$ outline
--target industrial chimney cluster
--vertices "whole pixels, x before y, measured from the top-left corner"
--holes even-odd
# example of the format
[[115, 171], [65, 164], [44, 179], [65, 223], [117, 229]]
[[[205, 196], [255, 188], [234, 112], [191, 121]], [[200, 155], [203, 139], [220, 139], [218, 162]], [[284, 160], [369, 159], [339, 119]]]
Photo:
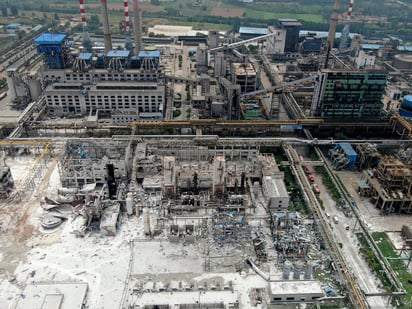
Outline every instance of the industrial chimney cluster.
[[[138, 0], [133, 0], [133, 27], [135, 46], [134, 51], [134, 55], [137, 56], [142, 49], [141, 11]], [[108, 13], [107, 0], [101, 0], [102, 10], [102, 14], [104, 38], [104, 46], [106, 54], [110, 52], [113, 48], [112, 43]], [[85, 5], [84, 0], [79, 0], [81, 17], [83, 28], [83, 43], [84, 51], [91, 52], [89, 46], [91, 47], [90, 41], [90, 37], [87, 31], [87, 26], [85, 14]], [[130, 46], [132, 46], [130, 36], [129, 2], [128, 0], [124, 0], [123, 8], [124, 7], [126, 38], [126, 49], [130, 51]]]

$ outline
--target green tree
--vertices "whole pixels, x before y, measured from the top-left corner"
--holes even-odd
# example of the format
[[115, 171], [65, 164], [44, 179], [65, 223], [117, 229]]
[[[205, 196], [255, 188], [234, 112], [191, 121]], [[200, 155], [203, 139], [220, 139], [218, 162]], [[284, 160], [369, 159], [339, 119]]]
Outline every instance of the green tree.
[[15, 5], [11, 5], [10, 8], [11, 14], [15, 16], [18, 16], [18, 7]]
[[89, 20], [89, 24], [92, 24], [99, 25], [100, 23], [98, 15], [94, 14], [96, 15], [92, 15]]

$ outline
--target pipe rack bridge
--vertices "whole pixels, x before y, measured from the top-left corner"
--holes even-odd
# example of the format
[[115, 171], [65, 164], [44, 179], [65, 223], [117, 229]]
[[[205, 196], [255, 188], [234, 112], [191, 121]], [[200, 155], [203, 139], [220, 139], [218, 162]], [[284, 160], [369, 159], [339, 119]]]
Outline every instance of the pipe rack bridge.
[[229, 44], [225, 44], [221, 46], [214, 48], [208, 50], [211, 52], [215, 52], [221, 50], [236, 48], [236, 47], [241, 46], [248, 43], [264, 40], [268, 38], [276, 35], [276, 32], [272, 32], [274, 33], [271, 33], [253, 38]]
[[195, 127], [200, 129], [210, 127], [233, 129], [240, 128], [272, 128], [279, 127], [284, 125], [288, 126], [293, 125], [301, 125], [307, 127], [381, 127], [386, 126], [390, 127], [392, 123], [386, 122], [361, 122], [363, 123], [355, 122], [331, 122], [318, 118], [300, 118], [300, 119], [288, 121], [243, 121], [222, 121], [214, 119], [194, 119], [186, 121], [155, 121], [133, 122], [131, 127], [140, 128], [191, 128]]
[[349, 292], [348, 296], [354, 308], [368, 309], [369, 307], [366, 299], [356, 281], [348, 270], [345, 262], [342, 256], [341, 252], [336, 243], [336, 240], [331, 233], [330, 229], [324, 219], [320, 210], [320, 205], [313, 193], [308, 183], [305, 181], [306, 177], [301, 167], [300, 169], [301, 162], [294, 148], [288, 144], [284, 144], [283, 147], [298, 181], [304, 190], [304, 197], [306, 201], [311, 209], [312, 213], [317, 220], [320, 229], [319, 230], [329, 249], [329, 252], [338, 273], [340, 279], [345, 279], [347, 284], [346, 286]]
[[399, 115], [395, 115], [397, 116], [393, 116], [390, 118], [390, 122], [394, 131], [399, 129], [403, 131], [399, 133], [402, 137], [407, 135], [408, 139], [412, 139], [412, 123], [408, 122], [405, 118]]

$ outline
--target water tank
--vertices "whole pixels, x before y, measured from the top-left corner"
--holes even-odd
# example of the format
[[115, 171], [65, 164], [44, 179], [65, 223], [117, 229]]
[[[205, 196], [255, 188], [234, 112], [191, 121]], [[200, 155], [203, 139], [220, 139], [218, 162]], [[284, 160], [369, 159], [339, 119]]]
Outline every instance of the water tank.
[[150, 235], [150, 213], [148, 208], [146, 206], [143, 210], [143, 219], [144, 231], [145, 235]]
[[304, 274], [304, 279], [309, 280], [312, 278], [313, 270], [313, 264], [310, 262], [308, 262], [306, 266], [306, 268]]
[[252, 191], [255, 197], [257, 198], [259, 193], [260, 186], [259, 181], [258, 183], [257, 181], [253, 183]]
[[219, 32], [215, 30], [209, 30], [208, 35], [208, 46], [209, 48], [213, 48], [218, 47], [219, 41]]
[[399, 115], [403, 116], [404, 117], [412, 117], [412, 95], [409, 95], [405, 96], [399, 110]]
[[294, 264], [294, 270], [293, 279], [295, 280], [299, 280], [300, 278], [300, 277], [302, 270], [303, 265], [301, 265], [303, 264], [299, 261]]
[[289, 280], [290, 273], [292, 268], [292, 263], [290, 261], [286, 260], [284, 264], [283, 271], [282, 279], [285, 280]]
[[133, 195], [130, 191], [128, 194], [127, 192], [126, 203], [126, 211], [128, 215], [132, 215], [133, 211]]
[[41, 94], [41, 84], [39, 79], [36, 74], [32, 74], [28, 76], [28, 82], [30, 94], [33, 101], [37, 100]]

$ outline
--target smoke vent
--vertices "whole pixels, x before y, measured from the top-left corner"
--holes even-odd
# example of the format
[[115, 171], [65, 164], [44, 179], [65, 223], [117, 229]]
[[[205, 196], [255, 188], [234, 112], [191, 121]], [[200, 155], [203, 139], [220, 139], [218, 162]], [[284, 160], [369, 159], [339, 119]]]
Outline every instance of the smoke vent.
[[103, 27], [104, 35], [104, 41], [105, 51], [106, 55], [111, 49], [112, 51], [112, 44], [110, 31], [109, 26], [108, 14], [107, 7], [107, 0], [101, 0], [102, 8]]

